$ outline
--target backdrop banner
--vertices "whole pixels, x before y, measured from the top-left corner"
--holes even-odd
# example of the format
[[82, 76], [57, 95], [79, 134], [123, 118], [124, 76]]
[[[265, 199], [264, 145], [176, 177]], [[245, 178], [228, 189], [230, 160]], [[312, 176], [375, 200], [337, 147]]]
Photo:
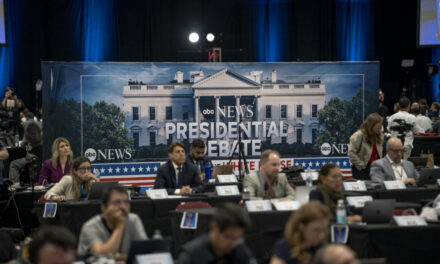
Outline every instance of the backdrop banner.
[[282, 157], [282, 166], [300, 165], [305, 168], [318, 169], [327, 162], [334, 162], [340, 165], [346, 176], [351, 176], [350, 164], [346, 156], [350, 137], [358, 128], [368, 114], [377, 111], [379, 82], [379, 62], [247, 63], [181, 63], [43, 62], [44, 157], [49, 158], [51, 143], [57, 137], [66, 137], [70, 142], [75, 156], [84, 155], [91, 159], [95, 172], [100, 174], [103, 180], [118, 180], [122, 182], [146, 186], [153, 184], [157, 169], [168, 157], [167, 147], [171, 142], [180, 141], [188, 146], [195, 138], [200, 138], [206, 142], [206, 154], [214, 160], [214, 164], [225, 164], [234, 153], [235, 170], [238, 166], [237, 148], [240, 133], [250, 171], [258, 169], [259, 164], [258, 157], [267, 148], [278, 150]]

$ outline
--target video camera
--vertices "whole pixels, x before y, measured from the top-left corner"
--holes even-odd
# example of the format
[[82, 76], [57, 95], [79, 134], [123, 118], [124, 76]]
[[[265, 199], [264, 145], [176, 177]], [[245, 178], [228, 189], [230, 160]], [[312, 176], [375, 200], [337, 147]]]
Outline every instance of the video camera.
[[[406, 123], [406, 121], [402, 119], [394, 119], [393, 122], [394, 124], [390, 126], [390, 130], [398, 132], [399, 135], [402, 135], [412, 130], [413, 126], [413, 124], [410, 124]], [[395, 124], [396, 123], [398, 124]]]

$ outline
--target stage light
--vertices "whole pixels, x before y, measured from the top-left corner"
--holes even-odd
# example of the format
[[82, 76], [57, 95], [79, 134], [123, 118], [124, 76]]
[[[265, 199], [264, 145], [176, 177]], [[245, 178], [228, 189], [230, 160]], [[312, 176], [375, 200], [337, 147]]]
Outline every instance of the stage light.
[[191, 32], [189, 36], [189, 40], [191, 43], [195, 43], [199, 41], [199, 35], [197, 33], [193, 32], [192, 33]]
[[209, 42], [213, 42], [215, 38], [214, 34], [210, 33], [209, 32], [206, 36], [207, 41]]
[[431, 76], [437, 74], [439, 71], [439, 67], [433, 64], [427, 64], [426, 67], [427, 71], [426, 72], [428, 76]]

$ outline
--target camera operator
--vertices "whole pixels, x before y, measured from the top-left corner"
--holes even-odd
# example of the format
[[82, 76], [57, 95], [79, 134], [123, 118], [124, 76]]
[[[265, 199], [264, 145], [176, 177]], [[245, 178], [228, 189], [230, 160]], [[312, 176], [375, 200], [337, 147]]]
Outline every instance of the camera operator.
[[[16, 185], [23, 183], [25, 184], [28, 183], [37, 182], [42, 161], [42, 141], [41, 130], [37, 123], [30, 123], [26, 128], [25, 133], [25, 137], [29, 145], [25, 147], [28, 149], [26, 157], [17, 159], [10, 163], [9, 178], [12, 182]], [[21, 176], [21, 172], [28, 164], [31, 168], [27, 171], [30, 173], [24, 177], [19, 177]]]
[[399, 99], [399, 111], [391, 116], [389, 117], [387, 130], [390, 132], [392, 137], [402, 138], [404, 142], [404, 151], [403, 158], [406, 160], [410, 155], [413, 147], [414, 135], [422, 132], [421, 128], [416, 122], [415, 116], [409, 113], [410, 105], [410, 100], [404, 96]]
[[10, 126], [13, 130], [14, 134], [18, 133], [18, 126], [20, 122], [19, 117], [19, 112], [24, 108], [24, 104], [23, 103], [17, 96], [14, 92], [13, 88], [9, 87], [8, 86], [5, 90], [5, 96], [1, 103], [2, 109], [6, 110], [8, 115], [8, 119], [11, 124]]

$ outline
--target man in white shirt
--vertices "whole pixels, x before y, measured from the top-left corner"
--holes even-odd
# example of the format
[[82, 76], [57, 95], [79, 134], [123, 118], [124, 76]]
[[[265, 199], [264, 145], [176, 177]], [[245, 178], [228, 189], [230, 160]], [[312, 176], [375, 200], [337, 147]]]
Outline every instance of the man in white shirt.
[[414, 135], [422, 132], [421, 128], [416, 122], [416, 117], [408, 112], [410, 108], [410, 100], [406, 97], [401, 97], [399, 101], [399, 111], [391, 116], [389, 117], [387, 130], [390, 132], [392, 137], [399, 137], [399, 127], [411, 127], [407, 131], [403, 132], [404, 136], [404, 149], [403, 158], [406, 160], [410, 155], [413, 147]]
[[416, 118], [415, 122], [419, 125], [422, 131], [421, 132], [423, 133], [429, 131], [432, 127], [432, 123], [431, 119], [421, 114], [420, 113], [420, 107], [418, 103], [413, 103], [411, 107], [411, 112]]
[[370, 174], [371, 180], [379, 182], [397, 180], [402, 180], [406, 184], [416, 186], [416, 182], [419, 178], [419, 174], [412, 163], [408, 161], [402, 159], [404, 149], [400, 139], [396, 138], [391, 138], [387, 141], [386, 150], [387, 154], [384, 158], [374, 161], [371, 165]]

